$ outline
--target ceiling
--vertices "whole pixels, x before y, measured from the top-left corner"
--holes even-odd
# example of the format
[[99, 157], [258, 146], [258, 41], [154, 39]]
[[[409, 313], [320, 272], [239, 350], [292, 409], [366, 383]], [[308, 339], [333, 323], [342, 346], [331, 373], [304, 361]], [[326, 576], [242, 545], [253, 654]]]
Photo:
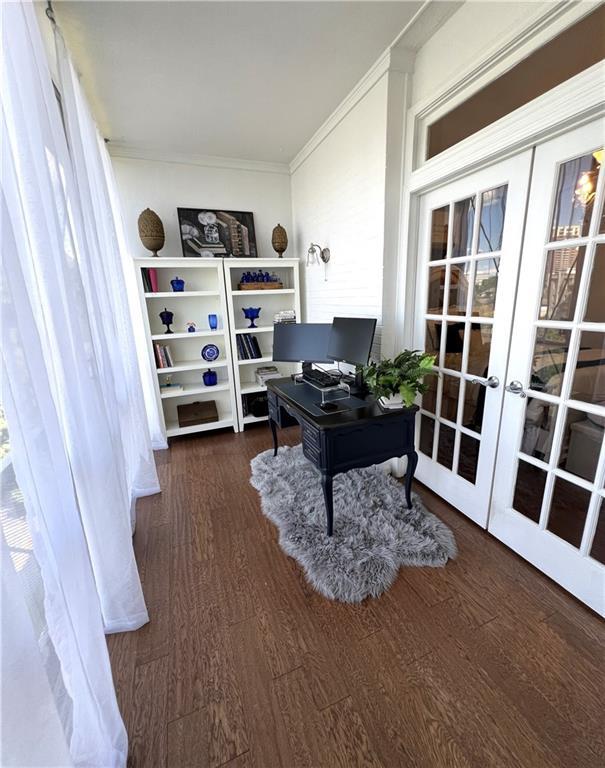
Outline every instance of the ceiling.
[[424, 2], [120, 2], [87, 1], [83, 2], [55, 2], [55, 10], [101, 131], [112, 141], [169, 152], [288, 163], [420, 9]]

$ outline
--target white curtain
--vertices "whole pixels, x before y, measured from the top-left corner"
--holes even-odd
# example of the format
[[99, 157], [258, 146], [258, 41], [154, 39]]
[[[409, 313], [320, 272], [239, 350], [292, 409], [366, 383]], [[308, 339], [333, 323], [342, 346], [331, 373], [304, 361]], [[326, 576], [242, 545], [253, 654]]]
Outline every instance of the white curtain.
[[[132, 547], [132, 512], [135, 496], [159, 490], [152, 455], [124, 288], [125, 272], [112, 222], [111, 205], [98, 143], [90, 139], [97, 136], [74, 79], [69, 90], [70, 69], [64, 58], [61, 70], [66, 91], [65, 118], [74, 157], [70, 155], [33, 7], [30, 2], [2, 4], [1, 98], [2, 102], [2, 400], [7, 417], [15, 475], [22, 492], [35, 555], [42, 573], [47, 628], [61, 666], [62, 683], [71, 700], [69, 723], [62, 722], [72, 761], [76, 766], [123, 766], [126, 759], [127, 739], [117, 707], [103, 632], [140, 628], [148, 619]], [[8, 738], [9, 765], [20, 765], [18, 736], [3, 729], [3, 741]], [[3, 637], [3, 659], [8, 665], [19, 638]], [[8, 632], [18, 632], [18, 622], [7, 622]], [[11, 694], [25, 696], [25, 687]]]

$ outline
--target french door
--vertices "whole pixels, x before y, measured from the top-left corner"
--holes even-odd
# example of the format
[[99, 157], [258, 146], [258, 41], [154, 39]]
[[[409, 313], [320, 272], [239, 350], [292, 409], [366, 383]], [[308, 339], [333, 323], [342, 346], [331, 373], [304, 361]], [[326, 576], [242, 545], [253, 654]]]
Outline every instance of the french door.
[[422, 398], [418, 428], [418, 478], [598, 612], [605, 612], [605, 174], [602, 168], [604, 125], [601, 119], [536, 147], [533, 153], [527, 152], [428, 194], [421, 200], [420, 269], [417, 294], [423, 303], [417, 315], [416, 344], [437, 355], [436, 376]]
[[436, 375], [427, 380], [430, 388], [422, 397], [417, 430], [419, 459], [417, 477], [484, 528], [487, 523], [513, 314], [514, 301], [529, 183], [532, 152], [528, 151], [427, 194], [421, 199], [419, 251], [423, 263], [419, 270], [417, 292], [421, 304], [416, 315], [415, 344], [436, 356]]
[[602, 165], [604, 124], [598, 121], [536, 147], [507, 378], [509, 389], [504, 399], [489, 531], [600, 613], [605, 613], [605, 334], [605, 217], [603, 209], [605, 178]]

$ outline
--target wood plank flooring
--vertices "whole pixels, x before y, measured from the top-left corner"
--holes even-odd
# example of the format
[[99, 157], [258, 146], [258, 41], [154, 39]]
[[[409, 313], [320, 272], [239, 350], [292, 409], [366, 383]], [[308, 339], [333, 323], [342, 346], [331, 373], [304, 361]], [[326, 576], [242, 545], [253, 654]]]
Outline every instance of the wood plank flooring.
[[[130, 740], [129, 765], [139, 768], [293, 768], [460, 767], [585, 768], [602, 765], [605, 752], [604, 687], [605, 623], [533, 568], [427, 490], [417, 486], [428, 507], [454, 529], [461, 554], [444, 569], [404, 568], [393, 587], [379, 599], [352, 606], [327, 601], [311, 589], [298, 566], [279, 549], [275, 527], [260, 514], [258, 494], [248, 483], [250, 458], [270, 446], [269, 429], [260, 424], [237, 436], [231, 432], [174, 440], [169, 450], [157, 455], [163, 494], [140, 500], [135, 546], [151, 621], [137, 632], [107, 637], [118, 697]], [[281, 431], [281, 442], [298, 443], [298, 429]]]

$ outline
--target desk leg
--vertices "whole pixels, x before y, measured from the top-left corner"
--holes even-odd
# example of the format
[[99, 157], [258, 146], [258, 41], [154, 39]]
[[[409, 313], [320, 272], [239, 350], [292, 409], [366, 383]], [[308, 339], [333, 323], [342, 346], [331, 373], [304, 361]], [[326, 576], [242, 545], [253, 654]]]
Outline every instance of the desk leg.
[[269, 418], [269, 423], [271, 430], [273, 439], [274, 453], [274, 457], [277, 456], [278, 451], [277, 428], [276, 422], [273, 419]]
[[322, 472], [322, 476], [321, 480], [326, 510], [327, 536], [333, 536], [333, 480], [332, 476]]
[[412, 481], [418, 461], [418, 455], [416, 451], [407, 454], [407, 465], [405, 481], [405, 487], [406, 501], [409, 509], [413, 508], [412, 507], [411, 493]]

